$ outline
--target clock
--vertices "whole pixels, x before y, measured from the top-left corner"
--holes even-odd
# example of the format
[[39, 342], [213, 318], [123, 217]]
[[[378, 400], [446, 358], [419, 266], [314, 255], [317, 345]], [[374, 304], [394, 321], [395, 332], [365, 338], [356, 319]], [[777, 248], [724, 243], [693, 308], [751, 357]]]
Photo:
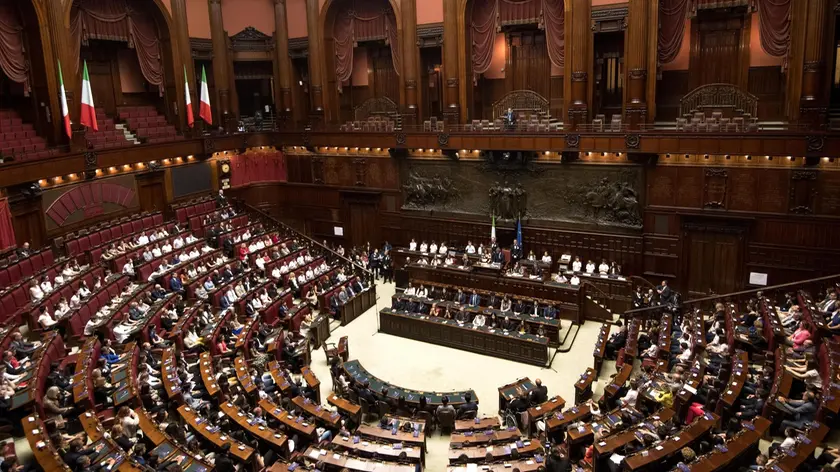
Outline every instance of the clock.
[[229, 173], [230, 171], [230, 167], [229, 163], [223, 163], [221, 167], [222, 172], [225, 173]]

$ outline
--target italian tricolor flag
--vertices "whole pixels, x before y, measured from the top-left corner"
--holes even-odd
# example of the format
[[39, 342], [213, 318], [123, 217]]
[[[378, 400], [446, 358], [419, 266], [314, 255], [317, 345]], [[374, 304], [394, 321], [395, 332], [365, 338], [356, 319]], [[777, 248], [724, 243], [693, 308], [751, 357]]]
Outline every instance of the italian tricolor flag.
[[191, 101], [188, 76], [187, 75], [186, 67], [184, 65], [185, 85], [185, 93], [186, 111], [186, 115], [188, 126], [192, 128], [194, 125], [194, 116]]
[[210, 104], [210, 99], [208, 85], [206, 77], [205, 69], [202, 65], [202, 68], [200, 97], [200, 106], [199, 115], [207, 124], [212, 124], [212, 114]]
[[65, 87], [63, 79], [63, 75], [61, 67], [60, 61], [58, 61], [58, 68], [60, 84], [60, 94], [61, 110], [63, 118], [65, 130], [68, 137], [72, 137], [71, 122], [70, 120], [68, 107], [67, 103]]
[[86, 61], [84, 60], [81, 104], [80, 123], [89, 128], [93, 128], [94, 131], [98, 131], [98, 127], [94, 103]]

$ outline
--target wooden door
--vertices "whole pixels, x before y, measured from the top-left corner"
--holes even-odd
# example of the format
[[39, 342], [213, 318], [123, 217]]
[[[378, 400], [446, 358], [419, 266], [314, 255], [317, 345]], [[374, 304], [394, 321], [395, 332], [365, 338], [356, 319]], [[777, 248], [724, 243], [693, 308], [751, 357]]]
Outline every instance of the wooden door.
[[137, 183], [139, 204], [142, 211], [166, 211], [167, 202], [166, 191], [164, 181], [164, 171], [139, 174], [136, 179]]
[[743, 48], [749, 49], [749, 41], [750, 29], [748, 20], [749, 16], [743, 9], [702, 11], [693, 19], [691, 32], [692, 46], [690, 58], [690, 89], [713, 83], [723, 83], [734, 84], [745, 90], [747, 85], [746, 81], [750, 58]]
[[745, 228], [723, 225], [691, 224], [684, 225], [683, 237], [685, 254], [683, 272], [688, 295], [705, 295], [711, 293], [724, 294], [740, 290], [744, 287], [743, 264], [743, 249]]
[[[116, 99], [114, 77], [112, 67], [112, 62], [88, 61], [88, 69], [92, 92], [96, 108], [102, 108], [109, 114], [114, 114], [116, 111], [117, 101]], [[119, 72], [117, 71], [117, 79], [118, 81]]]
[[380, 195], [375, 193], [346, 193], [342, 195], [342, 200], [345, 213], [345, 237], [349, 239], [348, 243], [353, 246], [365, 245], [369, 241], [372, 246], [376, 247], [380, 245], [380, 228], [378, 218], [378, 211]]

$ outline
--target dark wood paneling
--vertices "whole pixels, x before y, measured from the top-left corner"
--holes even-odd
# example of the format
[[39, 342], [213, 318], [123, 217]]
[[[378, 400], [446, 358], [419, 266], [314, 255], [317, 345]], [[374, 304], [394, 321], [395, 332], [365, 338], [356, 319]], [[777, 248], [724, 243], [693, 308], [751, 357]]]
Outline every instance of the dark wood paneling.
[[159, 211], [166, 211], [167, 205], [167, 200], [165, 188], [164, 172], [161, 171], [138, 174], [136, 178], [138, 195], [141, 210], [150, 212]]
[[656, 107], [657, 105], [656, 118], [657, 121], [673, 121], [679, 116], [680, 100], [683, 96], [689, 92], [689, 70], [675, 70], [661, 72], [661, 80], [657, 80], [656, 95]]
[[782, 71], [781, 66], [769, 66], [767, 67], [752, 67], [749, 69], [748, 82], [748, 91], [758, 98], [758, 117], [762, 120], [784, 120], [784, 109], [786, 85], [785, 75]]
[[17, 246], [21, 247], [24, 242], [30, 242], [31, 246], [36, 249], [41, 247], [46, 244], [46, 232], [41, 197], [12, 200], [10, 200], [10, 210], [13, 218], [12, 222], [16, 240]]

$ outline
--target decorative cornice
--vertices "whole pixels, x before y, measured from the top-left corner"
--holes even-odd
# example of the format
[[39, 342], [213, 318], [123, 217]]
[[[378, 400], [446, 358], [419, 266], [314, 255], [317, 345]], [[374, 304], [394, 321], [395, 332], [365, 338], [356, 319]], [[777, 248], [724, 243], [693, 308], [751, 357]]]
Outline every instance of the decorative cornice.
[[625, 3], [621, 5], [616, 5], [600, 8], [592, 8], [591, 13], [591, 19], [594, 21], [605, 21], [618, 20], [628, 16], [629, 8]]
[[443, 42], [443, 23], [433, 23], [431, 24], [417, 25], [417, 46], [421, 48], [436, 47], [442, 46]]
[[309, 42], [308, 37], [300, 37], [296, 38], [289, 38], [288, 42], [289, 54], [290, 58], [305, 58], [309, 56], [308, 44]]
[[212, 39], [198, 38], [190, 37], [190, 44], [191, 54], [193, 59], [204, 59], [208, 60], [212, 59], [213, 56]]
[[264, 52], [273, 50], [275, 43], [273, 36], [266, 35], [252, 26], [249, 26], [238, 33], [230, 37], [231, 48], [235, 51], [251, 51]]

